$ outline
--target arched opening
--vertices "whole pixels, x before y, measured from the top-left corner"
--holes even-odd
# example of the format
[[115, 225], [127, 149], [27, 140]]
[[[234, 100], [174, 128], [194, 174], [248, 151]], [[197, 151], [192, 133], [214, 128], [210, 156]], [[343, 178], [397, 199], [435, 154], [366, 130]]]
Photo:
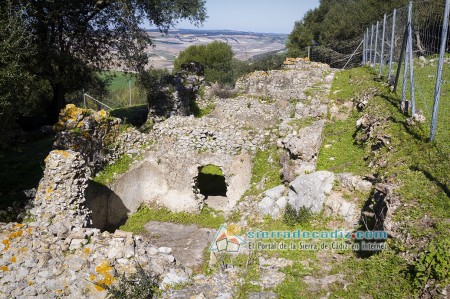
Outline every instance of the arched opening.
[[200, 194], [204, 195], [206, 199], [210, 196], [221, 196], [225, 197], [227, 192], [227, 187], [226, 183], [225, 178], [222, 171], [219, 167], [215, 165], [210, 164], [205, 166], [199, 167], [199, 171], [197, 179], [197, 187]]

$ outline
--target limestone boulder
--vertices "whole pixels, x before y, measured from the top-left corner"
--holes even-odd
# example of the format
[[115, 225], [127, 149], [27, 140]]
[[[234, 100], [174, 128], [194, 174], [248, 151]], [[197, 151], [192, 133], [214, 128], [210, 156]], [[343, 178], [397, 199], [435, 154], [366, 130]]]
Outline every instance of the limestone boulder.
[[330, 193], [332, 189], [335, 177], [332, 172], [324, 171], [319, 171], [311, 174], [303, 174], [296, 178], [289, 186], [290, 189], [288, 195], [287, 201], [297, 212], [302, 206], [314, 213], [320, 213], [326, 198], [326, 195]]
[[270, 189], [265, 192], [265, 196], [258, 205], [257, 208], [259, 215], [264, 216], [268, 215], [275, 219], [282, 216], [287, 203], [286, 197], [283, 195], [286, 189], [284, 185], [281, 185]]
[[296, 135], [292, 134], [288, 135], [282, 142], [286, 150], [295, 158], [300, 159], [304, 161], [311, 161], [316, 159], [319, 150], [322, 143], [322, 131], [325, 123], [324, 119], [316, 122], [311, 126], [301, 129]]
[[342, 194], [334, 191], [331, 195], [326, 198], [324, 205], [324, 216], [339, 216], [343, 217], [345, 221], [350, 227], [357, 224], [359, 219], [360, 213], [355, 203], [345, 199]]

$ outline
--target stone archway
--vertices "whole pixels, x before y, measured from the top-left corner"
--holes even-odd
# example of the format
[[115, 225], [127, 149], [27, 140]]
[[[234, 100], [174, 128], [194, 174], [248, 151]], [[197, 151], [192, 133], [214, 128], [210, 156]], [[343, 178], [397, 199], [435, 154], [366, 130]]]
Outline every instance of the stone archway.
[[197, 180], [197, 186], [199, 193], [203, 195], [206, 199], [211, 196], [221, 196], [225, 197], [227, 192], [227, 186], [225, 178], [221, 168], [217, 166], [212, 164], [207, 164], [209, 165], [199, 167], [198, 175]]

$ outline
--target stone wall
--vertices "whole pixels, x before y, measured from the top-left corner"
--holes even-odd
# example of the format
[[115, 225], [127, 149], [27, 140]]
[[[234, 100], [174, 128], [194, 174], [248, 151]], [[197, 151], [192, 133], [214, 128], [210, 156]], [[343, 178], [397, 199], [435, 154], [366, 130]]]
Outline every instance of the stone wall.
[[285, 68], [281, 71], [276, 70], [272, 71], [262, 71], [254, 72], [245, 76], [237, 81], [236, 86], [241, 92], [251, 95], [260, 96], [267, 96], [287, 100], [300, 98], [304, 96], [304, 92], [307, 88], [312, 86], [331, 72], [331, 68], [327, 65], [300, 59], [296, 59], [293, 63], [289, 59], [285, 63]]
[[189, 72], [182, 72], [174, 76], [168, 76], [158, 87], [158, 92], [150, 93], [148, 101], [149, 103], [149, 112], [148, 119], [157, 122], [161, 121], [175, 115], [182, 116], [192, 115], [191, 104], [195, 101], [197, 93], [201, 84], [203, 81], [203, 77]]

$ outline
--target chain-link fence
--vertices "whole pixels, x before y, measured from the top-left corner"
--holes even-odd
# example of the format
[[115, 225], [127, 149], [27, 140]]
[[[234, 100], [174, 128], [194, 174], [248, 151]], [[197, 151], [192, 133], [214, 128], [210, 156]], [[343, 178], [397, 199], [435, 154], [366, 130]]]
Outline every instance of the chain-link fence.
[[393, 90], [401, 96], [403, 110], [417, 120], [425, 118], [427, 130], [431, 139], [446, 147], [450, 147], [450, 63], [448, 26], [450, 1], [413, 1], [407, 6], [395, 10], [390, 14], [386, 14], [384, 18], [368, 27], [364, 35], [362, 58], [363, 64], [371, 66], [392, 85]]

